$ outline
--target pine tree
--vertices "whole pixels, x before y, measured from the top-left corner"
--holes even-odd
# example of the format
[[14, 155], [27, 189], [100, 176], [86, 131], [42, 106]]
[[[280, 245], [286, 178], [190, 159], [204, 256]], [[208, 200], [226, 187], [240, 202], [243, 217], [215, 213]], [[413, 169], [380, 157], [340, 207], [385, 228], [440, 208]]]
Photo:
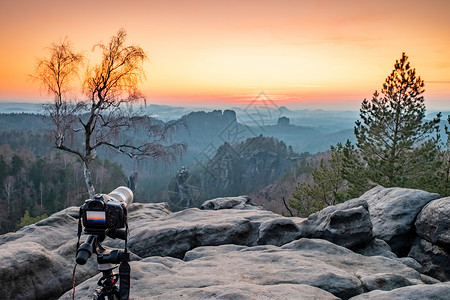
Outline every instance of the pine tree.
[[363, 159], [367, 162], [369, 178], [375, 183], [387, 186], [409, 186], [408, 181], [412, 175], [420, 171], [423, 172], [423, 156], [418, 161], [417, 156], [418, 152], [412, 150], [421, 145], [431, 146], [429, 134], [436, 129], [440, 120], [440, 113], [432, 121], [425, 121], [424, 86], [424, 81], [416, 73], [415, 69], [411, 68], [407, 55], [403, 53], [401, 59], [396, 61], [393, 71], [386, 79], [380, 94], [377, 90], [370, 101], [364, 99], [360, 111], [362, 121], [357, 121], [354, 129], [357, 140], [357, 145], [361, 152]]
[[[345, 145], [339, 143], [335, 146], [331, 146], [331, 158], [327, 161], [321, 160], [319, 168], [315, 168], [312, 174], [313, 183], [300, 182], [297, 187], [292, 199], [289, 200], [289, 206], [297, 210], [298, 214], [305, 217], [327, 206], [337, 204], [349, 199], [349, 198], [358, 196], [362, 194], [361, 189], [364, 186], [361, 180], [364, 180], [364, 176], [355, 172], [363, 169], [358, 166], [359, 161], [354, 148], [348, 140]], [[346, 178], [351, 172], [353, 177], [350, 178], [355, 181], [350, 183]]]

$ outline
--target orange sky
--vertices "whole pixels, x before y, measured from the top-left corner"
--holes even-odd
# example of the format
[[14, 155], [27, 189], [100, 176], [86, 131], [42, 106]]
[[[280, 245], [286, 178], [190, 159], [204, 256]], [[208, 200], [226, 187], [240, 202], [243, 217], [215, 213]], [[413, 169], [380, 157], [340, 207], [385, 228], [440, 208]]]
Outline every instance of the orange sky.
[[25, 1], [19, 0], [11, 1], [1, 0], [0, 29], [2, 41], [0, 49], [0, 101], [45, 101], [45, 95], [40, 95], [38, 86], [30, 81], [27, 75], [33, 72], [36, 57], [46, 56], [45, 48], [54, 41], [68, 36], [77, 50], [92, 58], [91, 46], [101, 41], [105, 42], [122, 27], [128, 32], [128, 42], [143, 47], [150, 59], [145, 65], [147, 80], [140, 86], [148, 98], [148, 103], [198, 106], [215, 105], [224, 107], [247, 103], [261, 92], [265, 92], [271, 99], [290, 108], [359, 109], [362, 100], [370, 97], [375, 89], [379, 89], [402, 52], [406, 52], [413, 66], [426, 82], [426, 104], [429, 109], [450, 110], [450, 0], [370, 1], [312, 1], [290, 0], [273, 1], [255, 0], [187, 0], [155, 1], [151, 0], [105, 1], [93, 0], [69, 1], [55, 0]]

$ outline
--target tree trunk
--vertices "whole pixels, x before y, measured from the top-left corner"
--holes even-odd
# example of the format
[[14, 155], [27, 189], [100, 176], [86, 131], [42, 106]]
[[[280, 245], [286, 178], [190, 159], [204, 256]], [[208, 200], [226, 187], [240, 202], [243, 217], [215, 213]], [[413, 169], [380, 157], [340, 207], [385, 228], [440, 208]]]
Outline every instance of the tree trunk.
[[5, 194], [6, 194], [7, 201], [7, 205], [8, 217], [10, 217], [11, 213], [11, 196], [13, 191], [14, 179], [12, 176], [8, 176], [4, 181]]
[[40, 182], [40, 187], [39, 185], [40, 191], [40, 214], [42, 214], [43, 206], [43, 184], [44, 183]]
[[84, 170], [84, 175], [85, 181], [89, 195], [91, 199], [93, 198], [95, 194], [95, 190], [91, 180], [91, 175], [89, 170], [89, 166], [87, 162], [83, 162]]

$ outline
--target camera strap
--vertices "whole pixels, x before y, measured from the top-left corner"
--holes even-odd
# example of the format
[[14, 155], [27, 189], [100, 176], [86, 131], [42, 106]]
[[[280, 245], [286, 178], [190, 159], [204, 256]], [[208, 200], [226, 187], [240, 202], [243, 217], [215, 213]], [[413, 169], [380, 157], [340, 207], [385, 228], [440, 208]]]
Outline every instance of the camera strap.
[[[75, 253], [75, 257], [77, 256], [78, 252], [79, 245], [82, 232], [82, 227], [81, 218], [82, 212], [81, 214], [81, 209], [80, 207], [79, 213], [78, 224], [77, 237], [77, 241]], [[75, 263], [72, 276], [72, 300], [74, 300], [75, 296], [75, 276], [77, 264]]]
[[81, 235], [82, 233], [82, 225], [81, 221], [82, 217], [82, 211], [80, 206], [78, 222], [77, 238], [77, 242], [76, 247], [75, 256], [77, 256], [77, 252], [79, 247]]
[[125, 240], [124, 253], [122, 261], [119, 267], [120, 293], [120, 300], [127, 300], [129, 299], [130, 291], [130, 278], [131, 268], [128, 262], [130, 260], [130, 256], [128, 251], [127, 250], [128, 227], [128, 226], [127, 222], [126, 224], [126, 235]]

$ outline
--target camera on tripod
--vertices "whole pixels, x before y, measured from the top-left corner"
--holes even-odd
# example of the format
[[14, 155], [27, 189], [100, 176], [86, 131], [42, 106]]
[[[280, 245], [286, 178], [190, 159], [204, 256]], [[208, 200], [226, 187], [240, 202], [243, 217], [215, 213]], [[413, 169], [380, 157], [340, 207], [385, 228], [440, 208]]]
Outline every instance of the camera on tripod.
[[88, 234], [105, 234], [107, 229], [116, 229], [125, 228], [127, 224], [127, 205], [132, 203], [133, 198], [133, 194], [131, 190], [125, 187], [119, 187], [108, 194], [96, 194], [93, 199], [88, 199], [81, 207], [80, 211], [85, 233]]
[[[129, 254], [127, 250], [127, 237], [128, 233], [127, 212], [127, 206], [133, 202], [133, 192], [127, 187], [122, 186], [115, 189], [110, 194], [97, 194], [91, 199], [87, 199], [80, 208], [78, 228], [78, 237], [76, 259], [77, 264], [84, 265], [94, 252], [97, 256], [98, 270], [104, 274], [98, 282], [99, 287], [94, 294], [94, 299], [99, 300], [106, 299], [129, 299], [130, 281], [130, 277]], [[114, 239], [120, 239], [125, 241], [124, 251], [116, 249], [110, 249], [101, 244], [107, 236]], [[82, 229], [84, 226], [84, 233], [88, 235], [85, 242], [79, 245]], [[120, 262], [119, 274], [114, 274], [112, 270], [117, 267]], [[120, 278], [120, 290], [117, 284], [117, 278]]]

